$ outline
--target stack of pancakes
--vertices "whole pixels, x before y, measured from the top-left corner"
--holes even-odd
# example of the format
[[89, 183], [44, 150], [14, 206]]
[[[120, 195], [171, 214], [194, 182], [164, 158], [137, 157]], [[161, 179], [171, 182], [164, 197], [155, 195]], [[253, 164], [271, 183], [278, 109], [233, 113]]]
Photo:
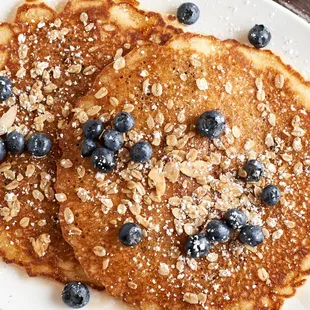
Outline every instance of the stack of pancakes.
[[[53, 143], [52, 152], [43, 158], [35, 158], [29, 154], [15, 155], [10, 153], [0, 165], [0, 253], [4, 260], [24, 267], [29, 275], [43, 275], [63, 282], [80, 281], [119, 297], [141, 309], [278, 309], [304, 280], [310, 269], [310, 209], [309, 200], [310, 134], [310, 83], [270, 52], [253, 49], [232, 41], [221, 41], [213, 37], [186, 33], [170, 24], [172, 18], [163, 18], [160, 14], [138, 10], [136, 1], [88, 0], [72, 0], [67, 2], [62, 12], [56, 12], [38, 1], [30, 1], [19, 8], [14, 24], [0, 24], [0, 53], [1, 74], [9, 77], [14, 86], [13, 96], [0, 105], [0, 130], [4, 133], [17, 129], [27, 137], [34, 132], [43, 132], [49, 135]], [[247, 216], [249, 222], [263, 228], [266, 240], [256, 248], [243, 245], [234, 234], [228, 243], [215, 245], [204, 259], [189, 258], [183, 250], [187, 237], [203, 230], [209, 220], [221, 218], [231, 207], [241, 209]], [[98, 173], [87, 158], [81, 157], [80, 146], [83, 139], [83, 125], [90, 119], [102, 119], [106, 130], [113, 127], [113, 118], [120, 112], [130, 112], [136, 120], [134, 128], [123, 136], [125, 146], [118, 152], [116, 168], [108, 174]], [[202, 112], [219, 109], [226, 119], [226, 131], [220, 138], [210, 140], [200, 136], [194, 126]], [[123, 223], [138, 223], [143, 230], [143, 241], [134, 247], [126, 247], [118, 240], [118, 232]], [[257, 159], [265, 165], [265, 177], [258, 182], [247, 184], [242, 177], [241, 169], [248, 159]], [[148, 163], [135, 163], [130, 160], [129, 152], [134, 143], [141, 140], [148, 141], [153, 147], [153, 156]], [[267, 184], [277, 184], [283, 194], [280, 203], [274, 207], [263, 206], [259, 198], [262, 190]]]

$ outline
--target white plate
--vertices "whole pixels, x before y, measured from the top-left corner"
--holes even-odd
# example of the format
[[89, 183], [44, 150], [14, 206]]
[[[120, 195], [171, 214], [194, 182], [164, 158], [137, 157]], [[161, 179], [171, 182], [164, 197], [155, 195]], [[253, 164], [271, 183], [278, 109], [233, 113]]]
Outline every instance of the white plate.
[[[201, 17], [197, 24], [186, 29], [207, 34], [212, 34], [221, 38], [233, 38], [247, 44], [247, 31], [256, 23], [262, 23], [269, 26], [272, 32], [273, 38], [269, 48], [274, 52], [282, 57], [285, 62], [290, 64], [298, 70], [308, 79], [310, 78], [310, 64], [309, 60], [310, 54], [310, 25], [292, 13], [269, 0], [195, 0], [201, 10]], [[27, 277], [22, 270], [0, 262], [0, 310], [68, 310], [61, 300], [62, 285], [45, 279]], [[92, 310], [107, 310], [130, 309], [121, 302], [108, 297], [104, 293], [91, 291], [91, 301], [85, 309]], [[310, 280], [307, 285], [299, 289], [296, 296], [285, 303], [284, 310], [310, 310], [310, 286]], [[159, 0], [155, 1], [141, 0], [141, 8], [171, 13], [175, 13], [178, 6], [185, 1], [179, 0]], [[1, 0], [0, 21], [12, 20], [16, 6], [22, 2], [19, 0]], [[49, 0], [45, 2], [54, 6], [59, 4], [63, 0]]]

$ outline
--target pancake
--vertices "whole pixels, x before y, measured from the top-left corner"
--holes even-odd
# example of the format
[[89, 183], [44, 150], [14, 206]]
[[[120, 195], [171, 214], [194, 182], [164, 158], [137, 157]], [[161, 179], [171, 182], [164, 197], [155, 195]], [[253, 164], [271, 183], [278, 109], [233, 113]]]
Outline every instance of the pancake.
[[[77, 98], [85, 94], [102, 68], [113, 62], [120, 64], [123, 56], [136, 45], [150, 40], [159, 44], [166, 42], [173, 34], [182, 31], [166, 25], [159, 14], [139, 10], [133, 6], [137, 2], [131, 0], [119, 4], [108, 0], [86, 1], [74, 0], [67, 2], [63, 10], [58, 13], [39, 1], [29, 1], [18, 9], [14, 24], [3, 23], [0, 28], [1, 36], [1, 75], [9, 76], [14, 86], [14, 95], [5, 102], [0, 104], [0, 117], [1, 136], [7, 131], [18, 130], [28, 137], [31, 132], [45, 132], [51, 139], [53, 144], [52, 151], [44, 158], [34, 158], [25, 151], [22, 155], [9, 154], [0, 166], [0, 254], [6, 262], [12, 262], [24, 267], [30, 276], [43, 275], [65, 282], [70, 281], [89, 281], [74, 256], [73, 249], [63, 240], [58, 219], [58, 201], [62, 198], [55, 195], [53, 187], [56, 171], [56, 161], [61, 158], [58, 143], [61, 129], [64, 125], [72, 107]], [[95, 111], [88, 111], [82, 118], [87, 119]]]
[[[149, 45], [138, 48], [126, 56], [126, 67], [117, 72], [110, 65], [102, 71], [87, 95], [77, 101], [76, 113], [70, 125], [64, 132], [60, 143], [63, 154], [62, 160], [69, 160], [74, 164], [68, 169], [58, 164], [56, 191], [67, 199], [61, 203], [59, 218], [64, 237], [74, 249], [77, 258], [90, 278], [103, 284], [108, 293], [142, 309], [279, 309], [287, 297], [293, 296], [297, 287], [303, 284], [310, 268], [310, 239], [309, 188], [308, 184], [310, 157], [309, 148], [310, 125], [309, 121], [310, 83], [269, 51], [261, 51], [230, 41], [220, 41], [215, 38], [187, 33], [173, 38], [164, 46]], [[111, 128], [116, 113], [129, 111], [136, 120], [134, 128], [124, 135], [124, 146], [116, 156], [117, 167], [108, 174], [97, 173], [90, 160], [81, 157], [79, 145], [83, 139], [82, 125], [78, 118], [79, 112], [100, 106], [100, 114], [105, 114], [105, 128]], [[184, 248], [188, 236], [205, 231], [206, 224], [212, 219], [221, 219], [225, 212], [232, 208], [237, 208], [246, 213], [248, 224], [261, 226], [265, 236], [264, 243], [254, 248], [238, 241], [238, 233], [234, 231], [228, 243], [212, 244], [208, 256], [197, 259], [187, 257]], [[211, 110], [219, 110], [226, 118], [226, 133], [213, 141], [200, 135], [194, 126], [201, 114]], [[124, 246], [117, 237], [123, 223], [137, 223], [143, 230], [142, 242], [135, 246]], [[153, 156], [149, 162], [140, 165], [129, 160], [130, 147], [140, 139], [152, 144]], [[265, 166], [265, 176], [257, 183], [246, 183], [243, 168], [248, 159], [258, 159]], [[262, 190], [268, 183], [280, 187], [282, 197], [280, 203], [273, 207], [264, 206], [259, 198]], [[100, 100], [95, 97], [101, 88], [106, 88], [108, 95]]]

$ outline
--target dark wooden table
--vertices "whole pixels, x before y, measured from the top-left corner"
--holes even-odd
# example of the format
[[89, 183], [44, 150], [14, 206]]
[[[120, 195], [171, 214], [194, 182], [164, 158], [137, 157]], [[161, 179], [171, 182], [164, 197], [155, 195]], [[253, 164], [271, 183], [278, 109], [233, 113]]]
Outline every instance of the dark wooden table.
[[290, 10], [302, 17], [309, 22], [310, 22], [310, 0], [274, 0], [274, 1], [279, 3]]

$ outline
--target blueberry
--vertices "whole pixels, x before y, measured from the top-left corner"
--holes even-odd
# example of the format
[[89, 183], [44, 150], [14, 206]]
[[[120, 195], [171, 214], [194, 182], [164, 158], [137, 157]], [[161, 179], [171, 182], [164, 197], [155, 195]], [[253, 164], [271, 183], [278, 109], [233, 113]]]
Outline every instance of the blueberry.
[[104, 148], [98, 148], [92, 153], [91, 157], [91, 161], [95, 169], [99, 171], [99, 172], [103, 172], [105, 173], [109, 172], [114, 168], [116, 164], [116, 160], [115, 155], [111, 150]]
[[89, 120], [84, 124], [83, 129], [84, 136], [88, 139], [90, 139], [94, 140], [98, 139], [101, 134], [102, 133], [104, 128], [103, 123], [99, 120]]
[[234, 229], [240, 229], [246, 225], [246, 215], [241, 211], [237, 209], [231, 209], [227, 211], [224, 216], [225, 221], [228, 227]]
[[196, 23], [200, 16], [200, 11], [198, 7], [198, 6], [193, 3], [184, 3], [178, 8], [177, 13], [177, 17], [179, 22], [187, 25], [191, 25], [195, 23]]
[[123, 138], [121, 133], [115, 130], [108, 130], [104, 132], [103, 137], [103, 143], [105, 147], [113, 151], [117, 151], [120, 150], [123, 144]]
[[265, 204], [269, 206], [273, 206], [277, 204], [279, 202], [281, 197], [281, 193], [278, 187], [273, 185], [267, 185], [262, 191], [261, 195], [261, 199]]
[[97, 148], [97, 146], [96, 142], [90, 139], [85, 139], [87, 140], [83, 140], [80, 146], [81, 151], [81, 155], [84, 157], [90, 157], [95, 149]]
[[262, 163], [256, 160], [252, 159], [253, 160], [249, 160], [244, 167], [244, 171], [245, 170], [247, 174], [247, 178], [246, 178], [248, 182], [257, 182], [263, 177], [264, 173], [264, 167]]
[[215, 242], [219, 242], [223, 243], [228, 241], [230, 237], [230, 230], [227, 226], [226, 224], [219, 220], [211, 220], [207, 225], [206, 230], [207, 236], [209, 240]]
[[6, 138], [6, 146], [8, 151], [14, 153], [21, 153], [24, 151], [25, 145], [25, 140], [24, 136], [20, 133], [16, 131], [13, 131], [9, 133]]
[[142, 230], [140, 226], [134, 223], [126, 223], [120, 228], [118, 236], [121, 243], [127, 246], [134, 246], [138, 244], [142, 241]]
[[254, 247], [258, 245], [264, 241], [264, 234], [260, 226], [246, 225], [248, 226], [244, 226], [241, 230], [239, 238], [241, 242], [242, 242], [253, 247]]
[[35, 156], [40, 157], [47, 155], [50, 151], [52, 146], [51, 139], [50, 141], [49, 137], [44, 134], [40, 133], [35, 133], [37, 134], [33, 134], [29, 139], [27, 143], [27, 148], [30, 153]]
[[142, 141], [140, 141], [133, 145], [133, 146], [130, 151], [130, 156], [132, 160], [139, 163], [143, 163], [149, 161], [152, 156], [152, 147], [148, 142]]
[[5, 144], [2, 138], [0, 138], [0, 161], [1, 161], [5, 158], [6, 154], [7, 153]]
[[210, 250], [210, 242], [206, 236], [205, 234], [197, 234], [195, 235], [189, 236], [187, 240], [184, 248], [187, 255], [188, 256], [192, 258], [199, 258], [203, 257], [207, 255], [209, 250]]
[[8, 78], [3, 76], [0, 76], [0, 102], [2, 102], [6, 100], [10, 97], [11, 97], [12, 93], [12, 84]]
[[84, 284], [80, 282], [71, 282], [67, 284], [66, 284], [62, 292], [62, 299], [65, 304], [71, 308], [79, 309], [87, 305], [90, 299], [90, 296], [88, 287]]
[[265, 47], [270, 43], [271, 39], [271, 34], [268, 28], [263, 25], [256, 25], [249, 31], [248, 38], [249, 42], [256, 48], [260, 49]]
[[202, 114], [199, 118], [196, 125], [197, 129], [200, 134], [201, 135], [207, 137], [211, 139], [217, 138], [225, 131], [226, 125], [226, 121], [224, 116], [219, 112], [215, 110], [211, 111], [208, 111]]
[[116, 130], [122, 133], [126, 133], [127, 132], [133, 128], [135, 124], [135, 120], [133, 116], [129, 113], [125, 112], [120, 112], [122, 113], [117, 114], [115, 118], [114, 119], [114, 126]]

